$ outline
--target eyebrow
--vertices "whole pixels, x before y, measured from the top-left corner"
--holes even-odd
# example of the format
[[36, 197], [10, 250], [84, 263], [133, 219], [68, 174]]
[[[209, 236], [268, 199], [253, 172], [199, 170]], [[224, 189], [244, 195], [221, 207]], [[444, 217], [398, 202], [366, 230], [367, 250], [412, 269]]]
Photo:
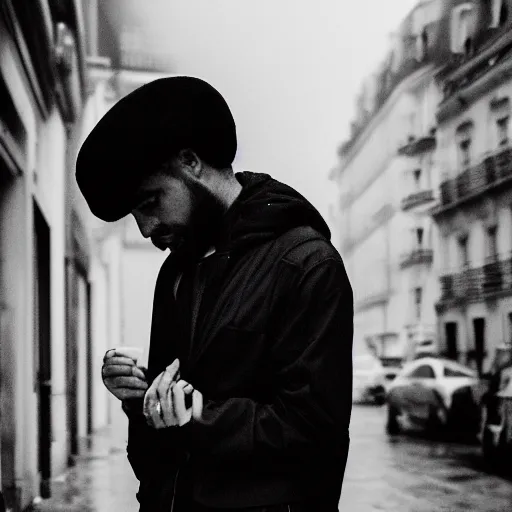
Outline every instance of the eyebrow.
[[158, 193], [160, 189], [157, 188], [153, 189], [148, 189], [137, 193], [135, 197], [134, 204], [136, 205], [135, 208], [139, 207], [142, 204], [147, 200]]

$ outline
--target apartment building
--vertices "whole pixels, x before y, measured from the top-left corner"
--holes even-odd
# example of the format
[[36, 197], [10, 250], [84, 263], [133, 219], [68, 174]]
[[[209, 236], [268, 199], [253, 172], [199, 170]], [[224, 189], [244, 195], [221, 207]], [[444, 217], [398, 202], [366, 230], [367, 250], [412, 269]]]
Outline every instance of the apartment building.
[[418, 4], [408, 15], [394, 33], [387, 56], [380, 68], [366, 81], [358, 101], [358, 113], [349, 139], [340, 148], [340, 163], [330, 174], [340, 190], [339, 202], [334, 212], [334, 224], [341, 241], [339, 249], [344, 258], [355, 293], [355, 347], [368, 346], [382, 359], [404, 359], [423, 351], [436, 351], [436, 315], [434, 306], [439, 286], [434, 264], [436, 232], [429, 211], [436, 201], [438, 184], [438, 167], [436, 159], [436, 107], [440, 94], [436, 78], [437, 70], [449, 54], [447, 32], [450, 24], [449, 9], [444, 1], [426, 1]]
[[481, 373], [489, 370], [497, 347], [512, 344], [512, 155], [510, 144], [510, 106], [512, 95], [512, 1], [494, 0], [490, 2], [476, 1], [460, 3], [452, 8], [451, 45], [453, 57], [440, 73], [439, 78], [443, 85], [443, 96], [437, 111], [437, 155], [442, 175], [440, 203], [432, 212], [439, 231], [441, 295], [436, 305], [439, 318], [439, 330], [443, 354], [472, 366]]

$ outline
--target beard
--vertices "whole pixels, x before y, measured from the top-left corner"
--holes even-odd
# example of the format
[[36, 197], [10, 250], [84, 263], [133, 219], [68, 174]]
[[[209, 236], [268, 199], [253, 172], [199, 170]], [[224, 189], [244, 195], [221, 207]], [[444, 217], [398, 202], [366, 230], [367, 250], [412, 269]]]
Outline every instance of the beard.
[[190, 192], [191, 206], [190, 220], [186, 225], [173, 227], [172, 235], [167, 243], [162, 241], [157, 238], [152, 241], [155, 246], [162, 250], [169, 248], [171, 252], [177, 254], [181, 261], [198, 261], [214, 244], [228, 207], [205, 186], [184, 176], [182, 178]]

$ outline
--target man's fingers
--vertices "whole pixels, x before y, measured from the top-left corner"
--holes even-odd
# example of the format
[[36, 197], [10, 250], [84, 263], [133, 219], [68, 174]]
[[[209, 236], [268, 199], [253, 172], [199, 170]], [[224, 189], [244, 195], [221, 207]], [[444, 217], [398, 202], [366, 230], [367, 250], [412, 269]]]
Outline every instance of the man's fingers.
[[164, 371], [157, 387], [157, 395], [159, 399], [161, 399], [165, 398], [168, 392], [170, 386], [173, 381], [173, 374], [170, 372], [166, 370], [167, 371]]
[[133, 365], [104, 365], [102, 369], [102, 373], [103, 377], [120, 376], [129, 376], [133, 375]]
[[127, 357], [121, 356], [114, 356], [109, 358], [104, 361], [104, 366], [117, 365], [124, 365], [133, 366], [135, 362], [131, 359]]
[[178, 424], [177, 419], [175, 414], [175, 410], [173, 394], [173, 389], [176, 384], [173, 380], [167, 389], [165, 394], [161, 396], [160, 400], [161, 400], [163, 420], [167, 426], [174, 426]]
[[182, 426], [190, 421], [191, 415], [191, 410], [187, 410], [185, 403], [185, 397], [184, 388], [188, 383], [182, 380], [181, 380], [175, 384], [172, 389], [172, 395], [174, 406], [175, 415], [177, 420], [178, 425]]
[[143, 370], [140, 368], [136, 366], [133, 366], [132, 369], [132, 375], [141, 379], [144, 381], [146, 380], [146, 376]]
[[202, 419], [203, 407], [203, 395], [198, 390], [194, 390], [192, 394], [192, 418], [197, 421]]
[[110, 387], [115, 388], [141, 389], [144, 390], [148, 389], [148, 384], [144, 381], [137, 377], [131, 376], [116, 376], [114, 377], [110, 377], [105, 379], [105, 384]]
[[177, 377], [179, 373], [179, 368], [180, 366], [179, 359], [175, 359], [169, 366], [167, 366], [166, 371], [170, 376], [172, 381], [173, 380], [177, 380]]
[[107, 350], [104, 356], [103, 361], [104, 362], [108, 361], [107, 360], [115, 355], [115, 349], [110, 349], [108, 350]]
[[151, 426], [155, 428], [162, 428], [166, 426], [157, 407], [159, 402], [158, 387], [163, 377], [165, 372], [163, 372], [157, 376], [149, 388], [144, 398], [143, 412], [147, 422]]

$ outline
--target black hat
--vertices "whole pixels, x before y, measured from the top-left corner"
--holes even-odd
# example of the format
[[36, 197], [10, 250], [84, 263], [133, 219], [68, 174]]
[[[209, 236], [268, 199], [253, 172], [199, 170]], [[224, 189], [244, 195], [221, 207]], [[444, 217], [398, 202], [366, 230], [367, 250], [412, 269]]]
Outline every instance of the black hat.
[[184, 76], [174, 76], [156, 80], [142, 86], [120, 100], [105, 114], [85, 140], [79, 152], [76, 164], [76, 181], [93, 214], [107, 222], [116, 221], [127, 215], [135, 207], [134, 197], [142, 181], [166, 162], [181, 149], [191, 148], [206, 162], [216, 168], [222, 169], [231, 166], [236, 153], [237, 143], [235, 123], [227, 103], [218, 91], [201, 79]]

